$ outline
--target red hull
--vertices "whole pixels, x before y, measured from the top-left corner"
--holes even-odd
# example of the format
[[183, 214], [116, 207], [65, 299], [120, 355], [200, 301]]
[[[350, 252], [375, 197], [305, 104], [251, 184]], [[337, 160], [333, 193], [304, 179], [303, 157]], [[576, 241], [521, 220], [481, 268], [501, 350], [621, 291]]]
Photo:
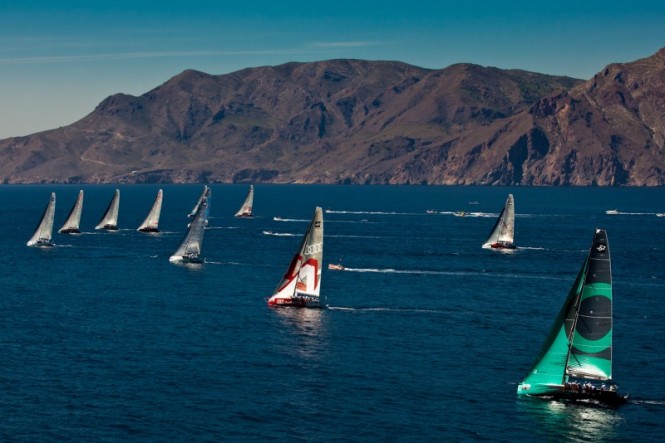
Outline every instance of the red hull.
[[314, 299], [301, 297], [295, 297], [293, 298], [280, 298], [272, 300], [268, 300], [268, 305], [276, 307], [296, 307], [300, 308], [309, 307], [313, 307], [317, 308], [321, 307], [318, 299]]

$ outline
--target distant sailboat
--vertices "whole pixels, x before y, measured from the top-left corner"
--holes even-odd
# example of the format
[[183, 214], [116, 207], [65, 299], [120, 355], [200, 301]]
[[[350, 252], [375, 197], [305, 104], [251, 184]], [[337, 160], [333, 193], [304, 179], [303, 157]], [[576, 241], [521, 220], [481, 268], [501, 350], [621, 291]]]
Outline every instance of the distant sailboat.
[[517, 394], [574, 402], [592, 403], [617, 406], [625, 402], [628, 397], [619, 395], [615, 385], [605, 386], [604, 382], [610, 382], [612, 378], [612, 286], [610, 252], [606, 230], [596, 229], [592, 245], [572, 287], [550, 332], [535, 362], [522, 383], [518, 385]]
[[299, 248], [293, 257], [289, 266], [273, 294], [268, 300], [269, 306], [321, 307], [320, 294], [323, 247], [323, 213], [321, 208], [317, 207], [311, 222], [302, 240]]
[[196, 214], [201, 203], [205, 199], [207, 204], [205, 218], [205, 225], [208, 226], [208, 220], [210, 208], [211, 200], [211, 189], [206, 185], [204, 185], [204, 189], [201, 194], [194, 207], [188, 216], [189, 218], [193, 218]]
[[80, 221], [82, 212], [82, 208], [84, 195], [84, 191], [80, 190], [77, 198], [65, 222], [58, 232], [62, 234], [71, 234], [80, 233]]
[[254, 188], [251, 184], [247, 195], [242, 206], [235, 215], [235, 217], [253, 217], [253, 210]]
[[513, 195], [509, 194], [505, 204], [490, 235], [482, 247], [486, 249], [515, 249], [514, 240], [514, 224], [515, 212]]
[[118, 212], [120, 208], [120, 190], [116, 189], [112, 199], [108, 206], [104, 215], [95, 228], [96, 229], [102, 229], [106, 231], [118, 231]]
[[56, 198], [55, 193], [52, 192], [48, 203], [43, 213], [39, 224], [31, 238], [27, 243], [27, 246], [44, 247], [49, 247], [54, 246], [52, 239], [52, 233], [53, 229]]
[[160, 189], [157, 194], [156, 198], [151, 209], [146, 218], [136, 231], [150, 233], [155, 233], [159, 232], [158, 226], [161, 212], [163, 193], [162, 189]]
[[202, 242], [207, 218], [207, 199], [203, 198], [198, 207], [193, 219], [189, 226], [185, 237], [176, 251], [169, 259], [170, 262], [177, 263], [201, 263], [204, 261], [201, 255]]

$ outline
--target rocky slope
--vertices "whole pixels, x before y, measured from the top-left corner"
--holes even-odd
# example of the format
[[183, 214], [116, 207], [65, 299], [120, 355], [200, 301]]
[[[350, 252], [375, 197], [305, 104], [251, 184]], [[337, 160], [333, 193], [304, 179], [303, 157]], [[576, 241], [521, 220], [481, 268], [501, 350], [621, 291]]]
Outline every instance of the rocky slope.
[[4, 183], [201, 182], [456, 184], [587, 185], [664, 185], [665, 177], [665, 49], [650, 57], [630, 63], [610, 65], [586, 82], [569, 78], [461, 64], [438, 70], [429, 70], [397, 62], [338, 60], [253, 68], [218, 76], [188, 70], [140, 97], [118, 94], [104, 99], [90, 115], [67, 127], [0, 141], [0, 177]]

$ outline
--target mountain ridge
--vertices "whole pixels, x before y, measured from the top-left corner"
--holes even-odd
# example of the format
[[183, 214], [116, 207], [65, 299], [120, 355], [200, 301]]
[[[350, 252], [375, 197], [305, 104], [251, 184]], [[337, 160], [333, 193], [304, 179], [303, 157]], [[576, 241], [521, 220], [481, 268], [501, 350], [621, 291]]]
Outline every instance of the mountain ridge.
[[0, 174], [3, 183], [171, 183], [206, 182], [497, 185], [657, 186], [665, 185], [665, 49], [635, 62], [610, 64], [589, 80], [458, 63], [442, 69], [426, 69], [400, 62], [342, 59], [249, 68], [219, 76], [188, 69], [140, 96], [117, 94], [107, 97], [88, 115], [71, 125], [26, 136], [0, 140]]

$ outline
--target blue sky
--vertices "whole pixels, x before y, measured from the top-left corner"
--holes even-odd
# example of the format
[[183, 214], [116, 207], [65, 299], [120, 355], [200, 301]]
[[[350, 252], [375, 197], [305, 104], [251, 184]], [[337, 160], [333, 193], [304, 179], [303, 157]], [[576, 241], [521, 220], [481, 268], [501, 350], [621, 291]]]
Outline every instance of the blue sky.
[[221, 75], [247, 67], [342, 58], [401, 61], [428, 68], [444, 68], [460, 61], [508, 69], [513, 68], [587, 79], [611, 62], [626, 62], [649, 56], [665, 45], [665, 2], [661, 1], [520, 1], [353, 1], [207, 1], [66, 1], [32, 0], [28, 2], [1, 2], [0, 7], [0, 138], [24, 135], [72, 123], [88, 114], [104, 98], [117, 92], [140, 95], [188, 68]]

